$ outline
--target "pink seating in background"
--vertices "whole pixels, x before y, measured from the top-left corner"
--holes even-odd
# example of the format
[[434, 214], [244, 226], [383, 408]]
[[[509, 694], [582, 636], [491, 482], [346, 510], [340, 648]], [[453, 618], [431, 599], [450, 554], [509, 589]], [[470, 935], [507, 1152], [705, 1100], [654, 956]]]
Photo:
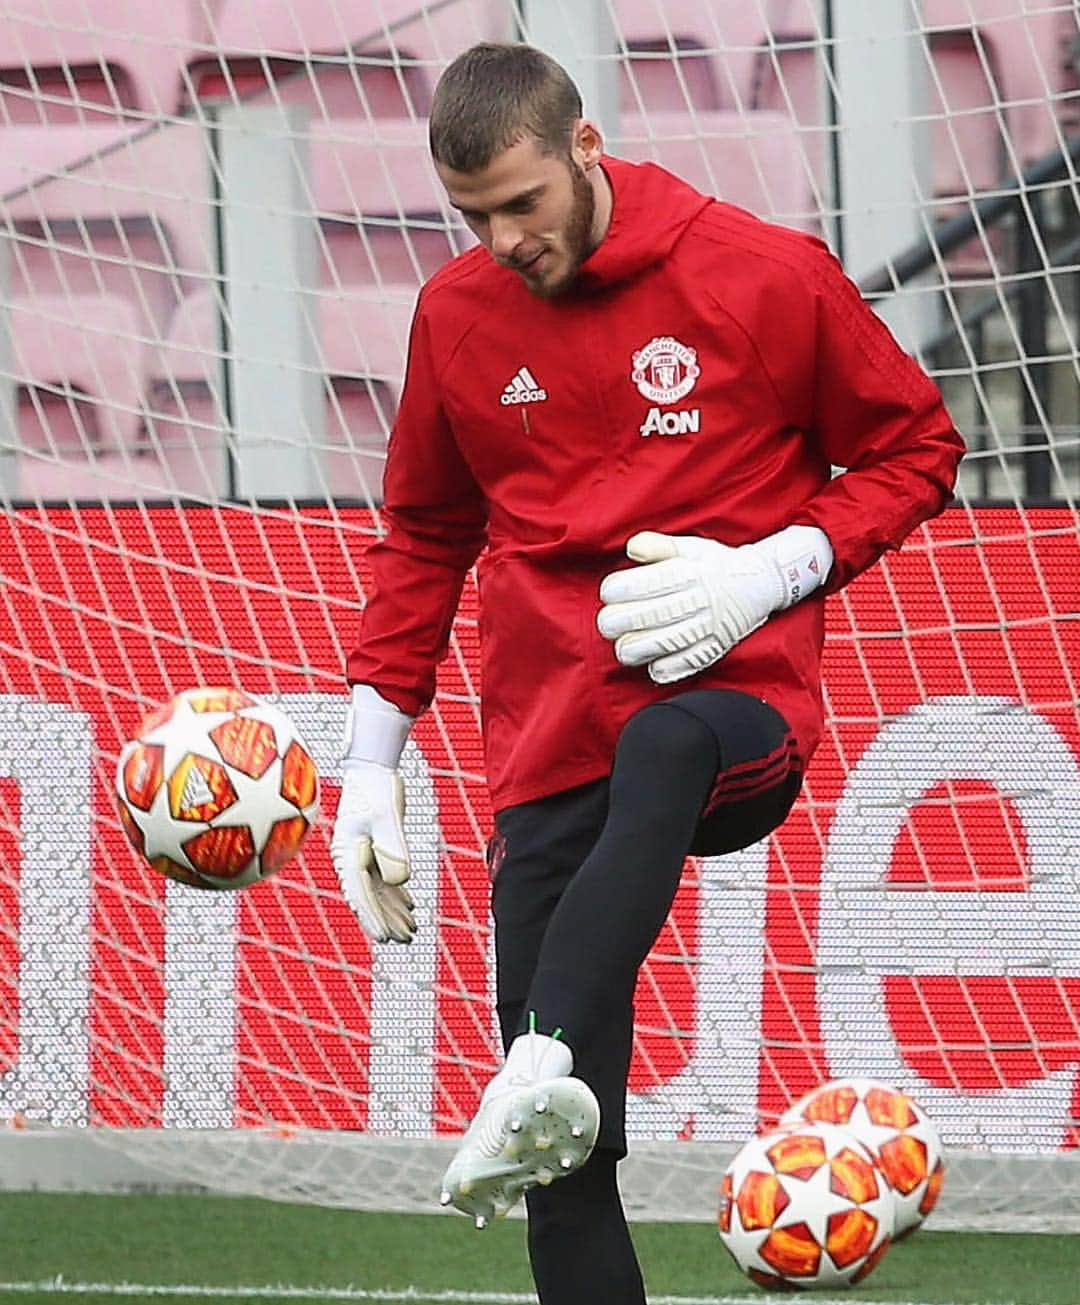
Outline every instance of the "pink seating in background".
[[324, 293], [320, 296], [319, 313], [321, 353], [324, 369], [331, 376], [370, 376], [386, 382], [395, 393], [399, 391], [404, 374], [409, 331], [416, 300], [416, 292], [391, 295], [361, 289], [345, 294]]
[[155, 339], [165, 327], [181, 297], [180, 277], [176, 273], [176, 259], [165, 230], [148, 216], [133, 218], [118, 218], [19, 220], [12, 224], [14, 238], [10, 241], [9, 292], [26, 300], [47, 296], [68, 298], [77, 297], [87, 303], [101, 294], [122, 299], [131, 306], [140, 336]]
[[[19, 457], [16, 483], [12, 498], [28, 500], [61, 500], [116, 501], [168, 497], [184, 492], [174, 483], [172, 468], [128, 448], [98, 452], [89, 457], [64, 453], [60, 459], [37, 452], [32, 446]], [[51, 438], [65, 440], [64, 432], [83, 427], [85, 405], [81, 400], [76, 404], [46, 396], [46, 406], [41, 410]], [[19, 406], [20, 433], [34, 429], [39, 423], [39, 400], [21, 396]], [[222, 493], [220, 485], [213, 493]]]
[[[379, 498], [387, 432], [394, 415], [405, 366], [408, 332], [415, 300], [415, 290], [391, 298], [375, 290], [356, 290], [344, 295], [321, 292], [317, 306], [325, 401], [325, 441], [318, 458], [327, 488], [337, 496]], [[219, 364], [221, 353], [219, 310], [214, 292], [207, 286], [188, 297], [177, 312], [168, 342], [151, 352], [144, 447], [171, 469], [176, 484], [184, 493], [207, 493], [207, 469], [219, 466], [225, 439], [226, 423], [220, 398]]]
[[[373, 5], [361, 5], [345, 10], [355, 31], [353, 38], [362, 49], [385, 48], [418, 61], [433, 83], [443, 66], [464, 49], [480, 41], [514, 39], [516, 35], [512, 7], [503, 0], [454, 0], [444, 5], [422, 4], [415, 0], [379, 0]], [[334, 0], [311, 0], [306, 8], [305, 21], [312, 21], [322, 5], [333, 5]]]
[[208, 188], [205, 139], [197, 124], [174, 124], [151, 130], [105, 123], [20, 126], [0, 130], [0, 184], [6, 197], [2, 214], [9, 233], [9, 320], [20, 392], [20, 439], [26, 451], [19, 461], [19, 491], [29, 496], [78, 492], [84, 496], [131, 497], [136, 485], [165, 485], [152, 463], [137, 457], [149, 348], [162, 338], [188, 286], [210, 268]]
[[[612, 7], [617, 36], [629, 53], [629, 66], [625, 71], [624, 107], [632, 110], [652, 107], [672, 109], [737, 107], [747, 104], [754, 54], [763, 36], [762, 0], [736, 4], [713, 0], [614, 0]], [[646, 68], [665, 47], [673, 53], [666, 70]], [[692, 85], [693, 98], [674, 93]], [[710, 97], [713, 103], [702, 103], [702, 93]]]
[[473, 240], [459, 219], [454, 219], [428, 156], [426, 123], [403, 119], [381, 121], [373, 126], [355, 118], [313, 124], [310, 137], [312, 186], [322, 221], [320, 244], [324, 282], [336, 286], [370, 281], [385, 285], [399, 283], [414, 288]]
[[726, 102], [721, 91], [716, 65], [716, 55], [679, 36], [668, 38], [652, 38], [627, 41], [625, 55], [620, 64], [620, 103], [623, 111], [682, 110], [691, 109], [714, 110], [724, 107]]
[[361, 284], [370, 284], [388, 288], [405, 287], [416, 289], [459, 250], [456, 235], [439, 214], [410, 214], [403, 218], [326, 218], [321, 221], [319, 237], [320, 281], [325, 285], [346, 289]]
[[282, 4], [275, 0], [223, 0], [212, 24], [211, 49], [193, 58], [188, 70], [189, 95], [194, 99], [231, 98], [264, 92], [292, 103], [307, 104], [314, 117], [422, 117], [429, 111], [432, 88], [442, 64], [475, 41], [509, 34], [507, 8], [497, 0], [461, 0], [428, 13], [414, 0], [381, 0], [377, 6], [348, 4], [338, 0], [308, 0], [295, 4]]
[[446, 206], [445, 194], [427, 154], [427, 122], [398, 119], [372, 125], [358, 118], [345, 118], [334, 121], [313, 123], [310, 131], [313, 188], [322, 213], [403, 213], [411, 211], [436, 211]]
[[167, 338], [148, 352], [144, 423], [138, 443], [145, 456], [168, 470], [170, 479], [179, 493], [206, 497], [224, 491], [227, 433], [221, 398], [220, 362], [222, 348], [214, 288], [205, 284], [186, 297], [180, 304], [172, 320]]
[[1059, 134], [1058, 119], [1067, 111], [1061, 97], [1071, 81], [1066, 66], [1068, 46], [1080, 36], [1080, 19], [1075, 6], [1056, 0], [921, 0], [923, 22], [931, 31], [930, 39], [936, 55], [937, 46], [957, 33], [967, 33], [977, 55], [980, 45], [985, 57], [980, 61], [994, 69], [998, 84], [997, 102], [1002, 105], [1012, 148], [1020, 169], [1057, 147]]
[[343, 295], [323, 294], [320, 304], [320, 352], [327, 381], [325, 428], [327, 444], [320, 459], [324, 474], [335, 495], [381, 502], [387, 436], [394, 418], [404, 375], [409, 331], [416, 300], [414, 291], [393, 296], [361, 289]]
[[623, 116], [619, 135], [609, 142], [613, 153], [635, 161], [649, 160], [659, 163], [705, 192], [747, 209], [761, 217], [816, 231], [818, 206], [801, 143], [786, 114], [722, 111], [696, 114], [657, 113]]
[[[817, 99], [817, 71], [814, 50], [784, 49], [784, 42], [817, 33], [814, 0], [757, 0], [750, 4], [729, 4], [720, 0], [615, 0], [614, 13], [625, 52], [621, 98], [625, 113], [620, 136], [638, 137], [643, 130], [659, 139], [649, 150], [639, 141], [632, 146], [634, 157], [651, 157], [699, 179], [705, 187], [762, 214], [781, 213], [796, 224], [812, 227], [825, 174], [825, 133]], [[784, 50], [783, 78], [793, 80], [788, 95], [777, 94], [775, 71]], [[692, 136], [700, 129], [708, 137], [699, 148], [689, 141], [663, 138]], [[741, 147], [730, 138], [741, 133], [737, 113], [747, 114], [742, 130], [749, 138]], [[732, 118], [709, 117], [718, 110], [729, 110]], [[769, 50], [770, 33], [779, 46]], [[634, 109], [645, 113], [635, 124]], [[749, 110], [768, 110], [764, 118]]]
[[390, 388], [383, 382], [368, 378], [330, 377], [325, 414], [326, 445], [320, 454], [320, 469], [329, 493], [336, 498], [355, 498], [374, 505], [381, 503], [388, 429], [394, 418], [396, 402]]
[[[141, 426], [146, 350], [163, 336], [193, 276], [206, 274], [209, 262], [204, 141], [193, 123], [144, 133], [71, 124], [9, 128], [0, 134], [0, 181], [7, 196], [2, 213], [10, 235], [8, 289], [11, 306], [9, 321], [24, 399], [34, 396], [37, 406], [21, 403], [23, 439], [42, 439], [53, 426], [68, 433], [51, 457], [27, 455], [23, 469], [40, 490], [62, 472], [52, 467], [56, 457], [98, 477], [105, 457], [130, 456]], [[77, 411], [88, 415], [85, 446], [71, 442], [73, 402], [67, 394], [82, 395]]]
[[[1058, 117], [1064, 113], [1066, 36], [1078, 34], [1076, 11], [1054, 0], [921, 0], [922, 20], [930, 63], [925, 73], [925, 111], [930, 118], [930, 190], [937, 197], [963, 197], [992, 187], [1015, 168], [1021, 169], [1058, 145]], [[817, 176], [824, 179], [827, 111], [821, 91], [820, 54], [808, 47], [817, 29], [804, 11], [807, 0], [774, 0], [771, 16], [773, 43], [758, 54], [753, 100], [755, 107], [791, 111], [804, 133]]]
[[0, 130], [0, 182], [5, 217], [20, 223], [96, 225], [99, 230], [142, 223], [155, 231], [162, 253], [172, 257], [159, 271], [179, 279], [181, 291], [191, 275], [204, 275], [211, 266], [210, 164], [205, 133], [197, 122], [179, 122], [148, 130], [99, 125], [20, 126]]
[[[145, 132], [73, 125], [10, 128], [2, 134], [0, 186], [11, 197], [3, 207], [15, 237], [12, 246], [13, 288], [23, 294], [102, 291], [128, 297], [137, 313], [143, 336], [159, 339], [179, 300], [213, 270], [210, 165], [205, 129], [194, 121]], [[425, 123], [405, 119], [381, 121], [376, 129], [360, 118], [315, 123], [311, 128], [312, 204], [321, 221], [318, 242], [322, 282], [336, 287], [366, 282], [415, 288], [473, 239], [459, 221], [453, 221], [427, 155]]]
[[5, 125], [0, 128], [0, 195], [11, 197], [22, 189], [62, 175], [85, 166], [87, 160], [101, 156], [136, 136], [138, 128], [131, 123], [101, 122], [73, 125]]
[[93, 499], [132, 496], [130, 476], [125, 474], [126, 458], [116, 450], [101, 449], [97, 423], [97, 404], [84, 396], [33, 387], [19, 387], [17, 412], [20, 452], [16, 465], [12, 496], [17, 499]]
[[339, 55], [331, 51], [313, 51], [309, 54], [264, 56], [250, 51], [199, 57], [186, 72], [192, 100], [261, 98], [306, 107], [313, 118], [352, 116], [370, 117], [423, 116], [430, 108], [431, 84], [415, 64], [396, 61], [388, 51], [359, 52]]
[[7, 305], [16, 383], [24, 392], [41, 394], [43, 403], [51, 404], [50, 395], [67, 403], [66, 395], [81, 400], [79, 410], [87, 420], [77, 439], [69, 431], [62, 446], [50, 442], [50, 430], [28, 428], [19, 434], [22, 441], [53, 457], [91, 458], [97, 454], [132, 446], [141, 417], [141, 399], [144, 383], [145, 351], [136, 314], [126, 300], [110, 295], [79, 296], [38, 294], [31, 299], [13, 297]]
[[750, 102], [752, 107], [790, 114], [801, 129], [814, 130], [818, 153], [823, 157], [820, 130], [827, 120], [821, 63], [821, 43], [824, 37], [820, 15], [815, 12], [814, 0], [768, 0], [766, 11], [768, 21], [754, 56], [752, 73]]
[[945, 198], [963, 198], [995, 186], [1011, 170], [1009, 164], [1007, 111], [995, 109], [995, 84], [1000, 78], [993, 62], [993, 49], [987, 46], [980, 50], [970, 31], [933, 34], [930, 44], [932, 67], [926, 90], [928, 111], [932, 116], [931, 135], [933, 195]]
[[[994, 93], [969, 32], [929, 35], [930, 66], [925, 77], [926, 114], [931, 116], [929, 191], [932, 196], [964, 196], [995, 185], [1002, 175], [1004, 152], [1000, 127], [993, 108]], [[800, 31], [794, 26], [774, 33], [772, 43], [760, 50], [755, 74], [753, 103], [760, 109], [790, 113], [797, 126], [815, 177], [823, 186], [827, 175], [828, 117], [820, 50], [813, 47], [817, 37], [812, 26]]]
[[[0, 134], [0, 192], [10, 196], [2, 209], [26, 236], [17, 242], [16, 258], [25, 260], [27, 286], [51, 284], [71, 271], [82, 282], [105, 270], [107, 257], [124, 257], [126, 239], [139, 232], [134, 266], [107, 270], [113, 284], [128, 280], [133, 300], [145, 308], [148, 331], [160, 319], [154, 305], [164, 304], [168, 311], [213, 269], [210, 147], [202, 124], [188, 120], [147, 132], [73, 125], [11, 128]], [[375, 125], [356, 117], [312, 123], [307, 140], [311, 159], [311, 206], [325, 227], [319, 243], [327, 283], [404, 280], [413, 287], [472, 239], [460, 221], [453, 220], [427, 154], [425, 121], [386, 119]], [[63, 241], [34, 244], [33, 230], [64, 233]], [[372, 219], [360, 227], [357, 218]]]
[[20, 448], [10, 494], [16, 500], [125, 500], [171, 492], [168, 470], [141, 456], [132, 446], [107, 443], [102, 434], [102, 425], [108, 425], [108, 414], [99, 397], [83, 393], [75, 386], [54, 381], [19, 385], [17, 415]]
[[[181, 72], [195, 44], [206, 39], [205, 9], [199, 0], [19, 0], [19, 4], [0, 7], [0, 123], [104, 121], [131, 110], [150, 115], [175, 113]], [[35, 84], [41, 95], [32, 95]]]

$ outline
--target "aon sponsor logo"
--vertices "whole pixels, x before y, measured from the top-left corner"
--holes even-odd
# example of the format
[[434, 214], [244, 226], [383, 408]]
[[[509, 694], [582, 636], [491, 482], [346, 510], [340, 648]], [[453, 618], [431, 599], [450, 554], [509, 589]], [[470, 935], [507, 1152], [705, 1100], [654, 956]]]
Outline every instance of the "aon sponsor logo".
[[665, 411], [658, 407], [652, 407], [640, 429], [641, 436], [660, 435], [672, 435], [694, 433], [700, 432], [700, 409], [676, 411]]

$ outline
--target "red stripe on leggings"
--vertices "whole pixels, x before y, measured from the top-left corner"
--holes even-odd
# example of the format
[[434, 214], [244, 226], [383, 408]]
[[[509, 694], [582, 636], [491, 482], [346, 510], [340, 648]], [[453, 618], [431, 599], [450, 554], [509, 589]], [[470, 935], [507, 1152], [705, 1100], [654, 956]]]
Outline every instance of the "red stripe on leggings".
[[776, 786], [795, 768], [797, 759], [796, 742], [793, 735], [788, 734], [782, 744], [766, 756], [752, 759], [722, 770], [718, 775], [703, 810], [703, 816], [709, 815], [719, 805], [752, 797]]

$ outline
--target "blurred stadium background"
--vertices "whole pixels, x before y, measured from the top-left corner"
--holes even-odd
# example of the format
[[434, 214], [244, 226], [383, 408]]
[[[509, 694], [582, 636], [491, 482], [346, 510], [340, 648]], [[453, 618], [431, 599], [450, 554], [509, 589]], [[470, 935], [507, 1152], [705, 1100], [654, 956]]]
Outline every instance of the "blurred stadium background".
[[693, 863], [639, 987], [627, 1193], [638, 1216], [709, 1220], [724, 1155], [821, 1078], [859, 1072], [906, 1086], [939, 1122], [951, 1156], [937, 1227], [1076, 1228], [1080, 1217], [1075, 1149], [1080, 1135], [1080, 365], [1080, 24], [1067, 0], [289, 0], [5, 0], [0, 13], [0, 1117], [0, 1184], [82, 1190], [183, 1184], [373, 1210], [429, 1210], [442, 1160], [494, 1065], [484, 842], [490, 827], [479, 745], [475, 592], [468, 588], [436, 699], [405, 754], [422, 932], [408, 953], [371, 952], [336, 891], [323, 828], [279, 878], [225, 900], [156, 879], [126, 848], [111, 798], [116, 753], [144, 712], [191, 684], [235, 684], [284, 704], [317, 752], [330, 813], [344, 712], [342, 666], [366, 583], [364, 549], [379, 530], [381, 466], [403, 372], [408, 323], [420, 282], [472, 239], [447, 207], [425, 154], [426, 113], [440, 68], [474, 40], [525, 37], [568, 64], [616, 154], [660, 162], [712, 194], [828, 239], [881, 314], [937, 380], [969, 446], [954, 507], [832, 604], [827, 660], [828, 732], [794, 816], [773, 840], [736, 856]]

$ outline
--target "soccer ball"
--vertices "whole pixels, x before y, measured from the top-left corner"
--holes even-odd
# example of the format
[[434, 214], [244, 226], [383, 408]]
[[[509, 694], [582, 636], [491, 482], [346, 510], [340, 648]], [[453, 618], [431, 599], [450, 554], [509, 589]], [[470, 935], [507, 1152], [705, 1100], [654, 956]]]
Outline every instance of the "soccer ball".
[[837, 1287], [861, 1280], [878, 1264], [890, 1244], [895, 1212], [893, 1192], [870, 1152], [847, 1131], [827, 1123], [777, 1128], [751, 1139], [741, 1148], [722, 1177], [718, 1226], [721, 1239], [740, 1269], [761, 1286], [771, 1289]]
[[885, 1083], [862, 1078], [832, 1080], [817, 1087], [794, 1103], [781, 1117], [780, 1124], [814, 1121], [842, 1125], [872, 1152], [894, 1188], [897, 1207], [896, 1239], [913, 1232], [936, 1205], [944, 1179], [943, 1150], [938, 1130], [927, 1114], [909, 1095]]
[[318, 812], [318, 776], [312, 757], [285, 712], [244, 692], [229, 688], [194, 688], [178, 694], [142, 722], [135, 737], [121, 749], [116, 778], [121, 823], [132, 845], [157, 872], [191, 886], [208, 889], [238, 889], [273, 874], [296, 855]]

